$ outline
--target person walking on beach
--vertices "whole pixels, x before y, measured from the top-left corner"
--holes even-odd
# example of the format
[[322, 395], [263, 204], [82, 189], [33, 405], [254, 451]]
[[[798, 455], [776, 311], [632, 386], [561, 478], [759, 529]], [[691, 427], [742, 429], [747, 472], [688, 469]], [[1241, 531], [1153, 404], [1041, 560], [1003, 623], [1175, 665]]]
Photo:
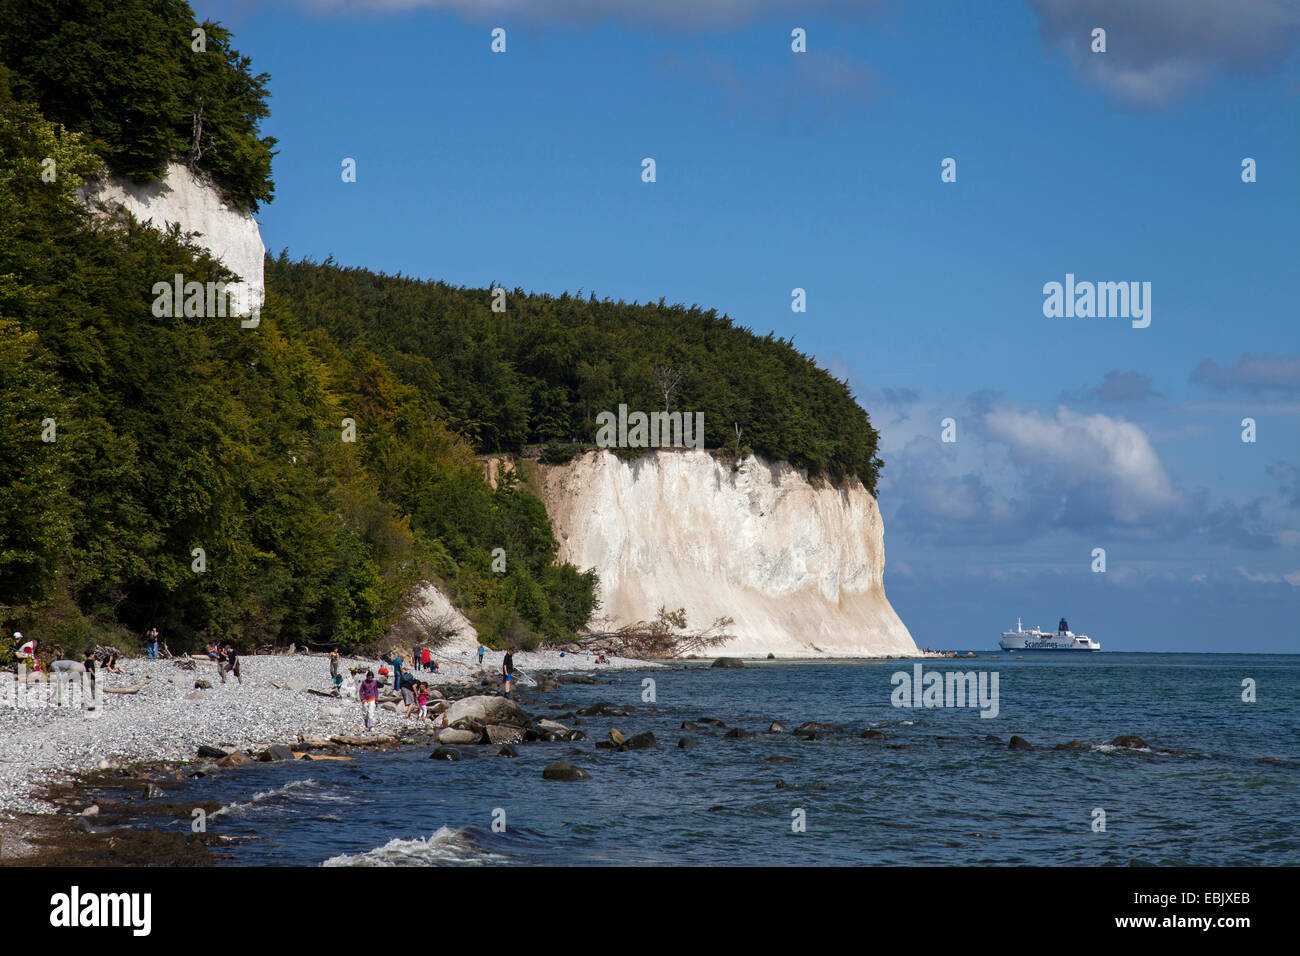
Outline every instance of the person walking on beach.
[[430, 650], [427, 646], [421, 649], [421, 664], [425, 670], [435, 670], [432, 660], [432, 655]]
[[339, 696], [343, 680], [339, 654], [337, 648], [331, 650], [329, 657], [329, 667], [335, 696]]
[[[403, 702], [407, 707], [406, 716], [409, 717], [411, 712], [415, 705], [415, 696], [418, 686], [409, 673], [405, 674], [406, 679], [401, 686], [401, 693]], [[399, 678], [401, 675], [401, 670], [399, 667]]]
[[227, 643], [222, 650], [218, 662], [219, 673], [222, 683], [226, 684], [226, 674], [230, 673], [234, 675], [241, 686], [242, 684], [242, 677], [240, 669], [238, 653], [232, 645]]
[[158, 659], [159, 632], [156, 626], [151, 628], [146, 632], [147, 656], [150, 659]]
[[480, 644], [477, 649], [479, 666], [482, 668], [485, 651], [485, 647]]
[[512, 647], [506, 651], [502, 664], [502, 671], [504, 686], [504, 694], [506, 698], [511, 698], [511, 685], [513, 678], [513, 667], [514, 669], [513, 654], [514, 648]]
[[358, 696], [363, 710], [365, 728], [367, 731], [372, 730], [379, 693], [379, 686], [373, 671], [367, 671], [366, 678], [360, 685]]

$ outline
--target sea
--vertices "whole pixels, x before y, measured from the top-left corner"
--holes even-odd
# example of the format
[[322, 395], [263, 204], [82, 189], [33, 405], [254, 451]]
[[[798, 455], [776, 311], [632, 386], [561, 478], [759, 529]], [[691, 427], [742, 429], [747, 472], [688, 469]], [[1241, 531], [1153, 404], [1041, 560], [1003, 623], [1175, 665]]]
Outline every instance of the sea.
[[[497, 747], [466, 747], [462, 761], [430, 760], [433, 744], [386, 752], [352, 751], [353, 760], [261, 763], [189, 781], [172, 799], [221, 803], [207, 819], [208, 832], [230, 837], [217, 864], [249, 866], [695, 866], [977, 866], [1300, 865], [1300, 657], [1287, 655], [977, 653], [966, 659], [748, 662], [742, 669], [695, 667], [597, 672], [598, 684], [565, 684], [546, 694], [524, 692], [523, 704], [538, 717], [567, 715], [601, 702], [636, 708], [626, 717], [559, 717], [590, 740], [517, 745], [518, 758], [497, 757]], [[916, 681], [919, 662], [922, 685], [973, 672], [989, 694], [996, 685], [996, 708], [903, 695]], [[658, 747], [619, 752], [594, 748], [613, 727], [627, 735], [652, 731]], [[561, 758], [589, 772], [590, 779], [564, 782], [542, 779], [543, 767]], [[809, 738], [768, 730], [774, 721], [793, 729], [811, 721], [828, 728]], [[166, 823], [142, 814], [131, 826], [191, 828], [189, 819]], [[1114, 745], [1120, 735], [1137, 735], [1150, 747]], [[1009, 748], [1013, 734], [1035, 749]], [[725, 736], [735, 727], [754, 736]]]

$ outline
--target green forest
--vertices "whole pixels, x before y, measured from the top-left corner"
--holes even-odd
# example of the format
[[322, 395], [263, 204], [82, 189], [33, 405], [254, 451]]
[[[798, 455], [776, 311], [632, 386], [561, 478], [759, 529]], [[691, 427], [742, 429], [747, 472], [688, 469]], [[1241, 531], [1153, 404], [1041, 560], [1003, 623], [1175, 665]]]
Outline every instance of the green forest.
[[[179, 273], [200, 283], [234, 278], [184, 235], [141, 227], [127, 215], [95, 216], [77, 200], [77, 187], [105, 170], [146, 180], [172, 161], [189, 162], [246, 208], [271, 199], [271, 139], [260, 135], [268, 88], [218, 25], [205, 23], [207, 66], [189, 65], [195, 20], [187, 4], [168, 0], [22, 3], [0, 0], [0, 625], [76, 653], [95, 643], [135, 648], [144, 629], [156, 625], [173, 651], [229, 639], [248, 649], [276, 645], [364, 647], [388, 635], [420, 581], [444, 586], [490, 644], [555, 642], [570, 639], [598, 607], [595, 574], [555, 562], [558, 546], [543, 504], [512, 475], [491, 488], [478, 455], [536, 451], [547, 461], [561, 461], [593, 442], [596, 413], [618, 406], [705, 412], [706, 444], [726, 456], [751, 451], [799, 465], [834, 482], [856, 475], [873, 491], [879, 467], [876, 432], [846, 387], [782, 340], [758, 336], [700, 308], [506, 292], [502, 295], [279, 256], [266, 261], [267, 300], [255, 329], [234, 318], [154, 317], [153, 284]], [[199, 100], [215, 150], [195, 151], [189, 136]], [[496, 547], [508, 556], [504, 573], [491, 567]]]

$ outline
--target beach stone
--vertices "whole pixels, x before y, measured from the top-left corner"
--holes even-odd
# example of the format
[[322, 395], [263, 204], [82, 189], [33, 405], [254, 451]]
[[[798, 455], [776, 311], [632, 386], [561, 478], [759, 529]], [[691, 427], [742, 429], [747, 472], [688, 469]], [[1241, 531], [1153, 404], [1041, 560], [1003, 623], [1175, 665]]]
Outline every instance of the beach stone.
[[430, 759], [443, 760], [458, 761], [462, 759], [462, 754], [459, 750], [448, 747], [440, 747], [431, 752]]
[[518, 757], [518, 752], [513, 746], [506, 744], [499, 750], [497, 755], [501, 757]]
[[684, 730], [699, 731], [704, 728], [703, 727], [691, 721], [683, 721], [680, 728]]
[[197, 757], [216, 760], [229, 756], [227, 752], [219, 748], [206, 745], [200, 745], [197, 750]]
[[195, 680], [194, 688], [199, 689], [211, 689], [212, 685], [210, 682], [204, 679]]
[[505, 724], [523, 727], [531, 724], [531, 719], [527, 712], [517, 703], [510, 699], [493, 695], [477, 695], [460, 699], [451, 703], [444, 712], [449, 724], [468, 718], [481, 724]]
[[677, 746], [680, 749], [691, 749], [699, 746], [698, 741], [692, 737], [683, 737], [679, 739]]
[[786, 733], [790, 730], [784, 725], [779, 722], [775, 721], [769, 726], [768, 733]]
[[591, 775], [587, 771], [583, 770], [564, 760], [559, 760], [545, 766], [542, 775], [544, 779], [563, 781], [573, 781], [589, 779]]
[[147, 799], [154, 799], [165, 796], [166, 792], [155, 784], [149, 783], [144, 787], [143, 796]]
[[303, 748], [314, 749], [325, 748], [331, 746], [330, 741], [324, 738], [308, 735], [299, 735], [299, 743]]
[[711, 664], [711, 668], [743, 668], [745, 665], [741, 659], [732, 657], [719, 657]]
[[1010, 739], [1008, 746], [1009, 749], [1026, 751], [1034, 749], [1033, 745], [1024, 739], [1014, 734]]
[[243, 765], [253, 762], [251, 757], [239, 751], [235, 751], [217, 761], [217, 766], [222, 767], [230, 767]]
[[813, 731], [823, 731], [829, 729], [826, 725], [813, 721], [808, 721], [796, 728], [796, 732]]
[[438, 734], [438, 740], [440, 744], [457, 744], [461, 745], [477, 743], [481, 735], [470, 730], [449, 727], [441, 730]]
[[860, 739], [883, 740], [887, 739], [885, 733], [875, 730], [869, 729], [860, 734]]
[[324, 714], [332, 716], [338, 716], [342, 714], [342, 707], [328, 707], [324, 709]]
[[579, 715], [588, 717], [597, 716], [627, 716], [635, 709], [629, 705], [616, 706], [606, 702], [598, 702], [585, 709], [577, 711]]
[[393, 713], [398, 713], [401, 708], [393, 701], [386, 701], [380, 705], [380, 709]]
[[300, 692], [305, 690], [309, 687], [306, 682], [298, 678], [290, 678], [285, 684], [286, 689], [295, 692]]
[[542, 719], [537, 722], [538, 727], [547, 729], [554, 732], [567, 732], [569, 728], [562, 724], [552, 719]]
[[652, 732], [647, 731], [627, 738], [623, 744], [623, 749], [629, 750], [658, 748], [657, 742]]
[[293, 751], [287, 746], [279, 744], [275, 744], [268, 747], [259, 758], [263, 762], [290, 760], [294, 759]]
[[625, 744], [627, 738], [618, 729], [611, 729], [608, 733], [608, 740], [618, 746]]
[[80, 816], [86, 817], [97, 816], [101, 810], [97, 804], [88, 807], [81, 811]]
[[1150, 745], [1140, 737], [1135, 735], [1119, 735], [1110, 742], [1113, 746], [1137, 749], [1150, 749]]
[[488, 743], [495, 745], [521, 743], [524, 738], [524, 729], [505, 725], [490, 724], [485, 727], [484, 731]]
[[187, 694], [182, 698], [189, 701], [197, 701], [205, 699], [205, 695], [202, 690], [195, 690]]

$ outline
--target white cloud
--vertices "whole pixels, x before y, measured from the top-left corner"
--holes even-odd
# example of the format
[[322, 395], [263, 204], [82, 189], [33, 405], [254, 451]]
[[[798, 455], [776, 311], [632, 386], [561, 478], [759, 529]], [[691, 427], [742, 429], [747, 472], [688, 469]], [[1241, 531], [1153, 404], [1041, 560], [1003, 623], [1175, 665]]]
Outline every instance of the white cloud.
[[[1219, 73], [1262, 74], [1274, 71], [1292, 50], [1300, 33], [1300, 0], [1029, 0], [1040, 16], [1043, 40], [1062, 47], [1078, 71], [1122, 100], [1139, 105], [1160, 106], [1204, 87]], [[1107, 52], [1092, 53], [1092, 29], [1106, 29]]]

